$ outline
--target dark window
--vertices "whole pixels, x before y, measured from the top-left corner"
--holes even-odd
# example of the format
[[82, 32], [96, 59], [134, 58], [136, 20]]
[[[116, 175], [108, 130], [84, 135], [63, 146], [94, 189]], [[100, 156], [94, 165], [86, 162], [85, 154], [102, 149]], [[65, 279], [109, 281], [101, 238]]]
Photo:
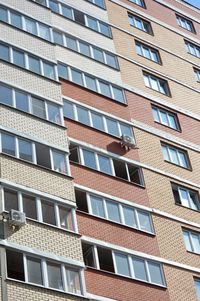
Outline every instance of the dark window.
[[73, 162], [79, 163], [80, 161], [79, 159], [78, 146], [71, 144], [70, 145], [70, 151], [69, 160]]
[[7, 274], [9, 278], [11, 278], [16, 279], [21, 281], [25, 281], [24, 271], [23, 262], [23, 254], [15, 252], [15, 251], [8, 250], [6, 251], [7, 265]]
[[6, 189], [4, 189], [4, 199], [5, 209], [6, 211], [10, 211], [12, 209], [18, 210], [18, 196], [17, 192], [12, 190]]
[[115, 273], [114, 272], [114, 267], [113, 263], [112, 254], [111, 250], [99, 247], [97, 247], [98, 255], [99, 259], [100, 269], [111, 272]]
[[75, 189], [76, 205], [77, 203], [78, 209], [78, 210], [86, 212], [88, 212], [88, 208], [87, 203], [86, 193], [83, 191]]
[[85, 243], [82, 243], [83, 256], [85, 264], [86, 265], [91, 267], [95, 267], [95, 263], [94, 256], [93, 246]]
[[81, 24], [84, 25], [85, 25], [85, 21], [84, 14], [82, 12], [75, 10], [74, 11], [74, 18], [76, 22]]
[[39, 143], [35, 143], [36, 152], [37, 164], [48, 168], [51, 168], [50, 156], [50, 152], [49, 147], [48, 147], [45, 145]]

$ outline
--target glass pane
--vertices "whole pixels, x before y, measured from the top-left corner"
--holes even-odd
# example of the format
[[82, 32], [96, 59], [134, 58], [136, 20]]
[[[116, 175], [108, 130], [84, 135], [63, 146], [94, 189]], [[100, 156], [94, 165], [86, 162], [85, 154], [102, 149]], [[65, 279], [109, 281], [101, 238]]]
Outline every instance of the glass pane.
[[28, 257], [27, 258], [27, 266], [28, 278], [28, 282], [39, 284], [43, 284], [42, 278], [41, 265], [41, 260], [39, 259]]
[[133, 227], [137, 227], [135, 215], [135, 210], [129, 207], [127, 207], [123, 206], [124, 221], [126, 225]]
[[90, 195], [90, 201], [91, 205], [92, 213], [93, 214], [97, 216], [99, 216], [105, 218], [104, 210], [103, 205], [103, 199]]
[[59, 206], [59, 212], [60, 220], [60, 224], [61, 228], [68, 229], [73, 231], [74, 229], [73, 223], [72, 214], [71, 210], [65, 207]]
[[69, 118], [74, 119], [73, 104], [72, 104], [68, 102], [64, 101], [64, 116]]
[[149, 271], [152, 284], [153, 283], [154, 283], [162, 285], [164, 284], [163, 281], [162, 273], [161, 272], [161, 268], [160, 264], [159, 264], [152, 262], [148, 262]]
[[175, 149], [169, 148], [168, 147], [170, 154], [170, 159], [171, 157], [170, 161], [174, 163], [179, 165], [179, 162], [177, 152]]
[[59, 10], [58, 3], [52, 0], [49, 0], [49, 8], [53, 11], [57, 13], [59, 13]]
[[93, 127], [100, 130], [104, 131], [103, 119], [101, 115], [97, 114], [98, 113], [91, 112]]
[[7, 61], [10, 61], [9, 52], [9, 47], [4, 45], [1, 45], [0, 43], [0, 59]]
[[116, 60], [115, 56], [108, 54], [106, 54], [106, 60], [108, 65], [115, 68], [117, 67]]
[[109, 97], [111, 97], [111, 93], [109, 84], [105, 83], [101, 81], [99, 81], [100, 89], [101, 93], [106, 96]]
[[132, 136], [133, 136], [133, 134], [130, 126], [120, 123], [121, 133], [125, 135]]
[[192, 233], [191, 235], [193, 247], [194, 250], [192, 250], [196, 253], [200, 253], [200, 246], [199, 235]]
[[98, 27], [97, 22], [96, 20], [88, 16], [87, 15], [87, 19], [88, 27], [89, 27], [94, 30], [97, 31], [98, 31]]
[[49, 287], [61, 290], [63, 290], [63, 287], [61, 275], [61, 270], [60, 265], [51, 263], [47, 263], [48, 282], [48, 285]]
[[90, 56], [90, 49], [88, 45], [82, 42], [79, 42], [80, 53], [81, 53], [87, 56]]
[[87, 75], [85, 75], [85, 79], [87, 88], [93, 90], [93, 91], [97, 91], [96, 82], [94, 78]]
[[111, 32], [110, 31], [109, 26], [103, 23], [99, 22], [100, 30], [101, 33], [105, 35], [110, 37], [111, 36]]
[[89, 125], [90, 125], [88, 110], [81, 107], [77, 106], [77, 109], [78, 121], [84, 124]]
[[58, 71], [58, 76], [65, 79], [68, 79], [68, 71], [66, 66], [59, 64], [57, 65]]
[[148, 48], [144, 47], [143, 48], [143, 52], [145, 57], [149, 59], [151, 59], [150, 50]]
[[41, 24], [39, 24], [39, 33], [40, 37], [41, 37], [47, 40], [50, 40], [50, 28], [48, 26]]
[[120, 222], [119, 208], [118, 204], [115, 203], [110, 201], [106, 201], [106, 203], [108, 214], [108, 219], [109, 219], [113, 221]]
[[154, 108], [152, 108], [153, 115], [154, 121], [160, 122], [158, 111], [158, 109]]
[[0, 102], [8, 105], [12, 105], [12, 90], [9, 88], [5, 86], [1, 85], [0, 86]]
[[175, 129], [178, 129], [178, 126], [177, 125], [175, 116], [168, 114], [168, 115], [170, 126], [171, 127]]
[[111, 164], [109, 158], [105, 156], [101, 155], [98, 155], [98, 156], [100, 171], [104, 172], [108, 174], [112, 174]]
[[1, 7], [0, 8], [0, 20], [6, 22], [8, 22], [7, 11], [7, 10]]
[[10, 12], [10, 16], [11, 24], [14, 26], [19, 27], [17, 28], [22, 28], [22, 22], [21, 17], [20, 15], [13, 12]]
[[56, 225], [54, 209], [54, 205], [49, 202], [45, 201], [43, 201], [41, 202], [42, 206], [42, 210], [43, 222], [50, 224]]
[[178, 154], [180, 162], [180, 165], [186, 168], [190, 167], [188, 165], [188, 163], [187, 158], [185, 154], [184, 153], [179, 151]]
[[53, 34], [54, 38], [54, 42], [58, 44], [63, 45], [63, 38], [61, 33], [54, 31]]
[[31, 100], [31, 104], [32, 114], [44, 119], [46, 118], [45, 104], [44, 101], [37, 98], [32, 97]]
[[166, 146], [162, 145], [162, 149], [164, 160], [170, 161], [170, 158], [168, 152], [168, 148]]
[[28, 98], [27, 94], [17, 91], [15, 91], [15, 95], [16, 107], [17, 109], [27, 112], [29, 111], [28, 102]]
[[25, 67], [25, 64], [24, 53], [20, 51], [16, 51], [18, 50], [13, 49], [13, 63], [21, 67]]
[[93, 47], [93, 51], [94, 59], [98, 60], [96, 61], [104, 62], [103, 52], [102, 51], [98, 49]]
[[68, 292], [70, 292], [76, 294], [81, 294], [80, 280], [79, 273], [79, 272], [72, 270], [67, 269], [66, 271], [67, 277], [67, 282]]
[[139, 222], [141, 230], [148, 231], [148, 232], [152, 232], [152, 228], [149, 214], [141, 211], [138, 211], [138, 214]]
[[77, 51], [77, 47], [76, 40], [68, 36], [66, 36], [66, 39], [67, 47], [73, 50]]
[[62, 6], [62, 14], [67, 18], [73, 19], [72, 14], [72, 9], [69, 8], [63, 5]]
[[147, 276], [145, 267], [145, 263], [144, 260], [137, 258], [133, 257], [135, 258], [132, 259], [133, 265], [134, 270], [135, 278], [138, 279], [142, 280], [147, 281]]
[[29, 70], [30, 70], [36, 73], [40, 74], [41, 72], [40, 67], [40, 63], [39, 59], [35, 58], [36, 57], [29, 56]]
[[161, 111], [160, 110], [161, 123], [166, 124], [164, 125], [168, 125], [168, 123], [167, 114], [165, 112]]
[[190, 207], [195, 210], [199, 210], [199, 203], [197, 201], [198, 197], [196, 193], [190, 192], [189, 193], [189, 199]]
[[19, 149], [19, 158], [24, 159], [22, 160], [30, 161], [31, 163], [32, 159], [32, 143], [26, 140], [20, 139], [18, 139]]
[[91, 151], [90, 151], [83, 149], [84, 165], [86, 165], [88, 167], [95, 169], [97, 169], [96, 164], [95, 158], [95, 154]]
[[35, 35], [37, 34], [36, 22], [30, 19], [26, 18], [25, 19], [25, 25], [26, 31], [27, 31]]
[[26, 216], [35, 220], [37, 220], [36, 203], [36, 198], [32, 196], [24, 194], [22, 194], [23, 206], [23, 210], [26, 214]]
[[18, 210], [18, 195], [16, 191], [11, 190], [4, 188], [4, 203], [5, 209], [6, 211], [10, 211], [11, 209]]
[[[199, 301], [200, 301], [200, 281], [196, 280], [195, 279], [195, 284], [196, 292], [198, 300]], [[200, 6], [199, 7], [200, 9]]]
[[55, 79], [54, 66], [45, 62], [43, 62], [44, 77], [45, 76], [49, 78], [54, 79]]
[[114, 97], [114, 99], [120, 102], [125, 103], [125, 98], [123, 92], [123, 90], [116, 87], [112, 86]]
[[48, 103], [47, 105], [48, 113], [48, 120], [56, 123], [61, 124], [60, 108], [60, 107], [55, 104], [55, 105], [51, 103], [52, 104]]
[[58, 172], [64, 173], [65, 174], [67, 173], [66, 158], [64, 154], [56, 151], [54, 150], [52, 151], [53, 159], [53, 169]]
[[150, 77], [150, 80], [151, 88], [157, 91], [159, 91], [159, 89], [158, 80], [154, 78]]
[[185, 231], [183, 231], [183, 235], [186, 248], [188, 251], [192, 251], [192, 248], [189, 235], [189, 232]]
[[1, 136], [2, 142], [2, 152], [10, 155], [15, 156], [15, 137], [11, 135], [3, 134], [2, 132]]
[[77, 71], [73, 69], [71, 69], [72, 81], [80, 85], [83, 85], [82, 76], [81, 72]]
[[125, 275], [126, 276], [130, 276], [130, 274], [128, 260], [127, 256], [119, 253], [115, 253], [115, 257], [117, 272], [116, 270], [117, 274]]
[[180, 196], [181, 202], [182, 205], [188, 207], [190, 207], [189, 200], [189, 198], [188, 191], [184, 189], [180, 188], [178, 190]]
[[108, 118], [106, 118], [107, 127], [108, 131], [108, 133], [112, 135], [119, 136], [119, 133], [118, 126], [117, 122]]

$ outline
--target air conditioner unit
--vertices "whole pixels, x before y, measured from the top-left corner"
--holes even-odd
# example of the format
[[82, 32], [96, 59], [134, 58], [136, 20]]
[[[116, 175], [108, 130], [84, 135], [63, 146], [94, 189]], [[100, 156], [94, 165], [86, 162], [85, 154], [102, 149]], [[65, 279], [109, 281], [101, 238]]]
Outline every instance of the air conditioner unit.
[[121, 142], [122, 146], [129, 148], [135, 148], [136, 145], [135, 142], [134, 138], [132, 136], [126, 135], [123, 134], [121, 137]]
[[26, 221], [26, 216], [24, 212], [16, 211], [18, 210], [11, 209], [9, 217], [9, 224], [13, 226], [17, 226], [20, 227], [24, 225], [25, 225]]

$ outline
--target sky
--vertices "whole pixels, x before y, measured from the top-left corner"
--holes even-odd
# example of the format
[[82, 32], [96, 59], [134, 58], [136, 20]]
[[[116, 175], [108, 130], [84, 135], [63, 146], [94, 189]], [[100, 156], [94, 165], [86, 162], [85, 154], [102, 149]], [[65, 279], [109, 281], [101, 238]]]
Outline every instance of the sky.
[[186, 2], [200, 9], [200, 0], [183, 0]]

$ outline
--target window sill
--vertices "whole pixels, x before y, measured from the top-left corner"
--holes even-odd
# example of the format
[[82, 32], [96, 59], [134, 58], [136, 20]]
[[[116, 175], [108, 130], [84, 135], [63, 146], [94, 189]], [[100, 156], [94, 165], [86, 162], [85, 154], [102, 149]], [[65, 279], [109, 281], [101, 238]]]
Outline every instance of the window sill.
[[169, 129], [176, 132], [182, 133], [182, 130], [180, 129], [175, 129], [168, 126], [159, 122], [154, 120], [155, 123]]
[[172, 98], [172, 96], [170, 92], [167, 94], [161, 92], [151, 88], [152, 87], [149, 87], [145, 85], [146, 88], [150, 90], [160, 94], [160, 95], [165, 96], [171, 98]]
[[197, 212], [199, 215], [200, 209], [198, 210], [188, 207], [184, 206], [181, 204], [175, 202], [175, 205], [182, 207], [180, 208], [185, 208], [186, 210], [190, 210], [194, 212]]
[[187, 168], [182, 166], [166, 160], [163, 161], [179, 168], [181, 168], [188, 171], [192, 172], [192, 168], [190, 167]]

